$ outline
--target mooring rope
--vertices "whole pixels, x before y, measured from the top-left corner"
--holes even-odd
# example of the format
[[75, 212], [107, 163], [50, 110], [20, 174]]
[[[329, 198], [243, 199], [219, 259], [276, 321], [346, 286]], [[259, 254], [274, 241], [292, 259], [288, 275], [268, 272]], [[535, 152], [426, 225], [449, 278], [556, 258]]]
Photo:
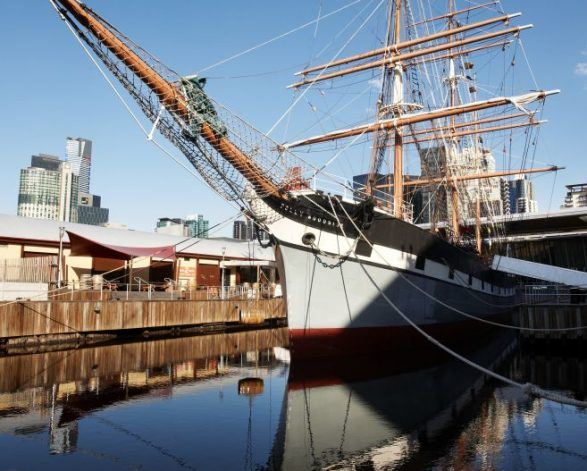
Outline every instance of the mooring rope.
[[[393, 309], [403, 320], [431, 343], [455, 358], [485, 374], [512, 386], [519, 388], [526, 393], [554, 401], [562, 404], [566, 404], [584, 408], [587, 407], [587, 401], [580, 401], [557, 392], [542, 389], [538, 386], [531, 383], [520, 383], [514, 380], [482, 366], [461, 355], [444, 344], [429, 334], [408, 317], [386, 294], [371, 276], [361, 260], [357, 256], [356, 260], [366, 275], [380, 294]], [[340, 204], [341, 208], [360, 236], [371, 248], [376, 254], [384, 260], [389, 268], [393, 268], [389, 262], [381, 255], [348, 213], [342, 204]], [[350, 246], [342, 224], [336, 214], [337, 221], [347, 244]]]

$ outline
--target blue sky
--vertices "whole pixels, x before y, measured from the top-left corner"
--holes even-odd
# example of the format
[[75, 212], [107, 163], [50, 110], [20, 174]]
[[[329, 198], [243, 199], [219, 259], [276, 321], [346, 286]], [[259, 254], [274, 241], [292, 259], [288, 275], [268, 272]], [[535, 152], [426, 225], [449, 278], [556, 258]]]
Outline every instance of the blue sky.
[[[16, 213], [19, 169], [28, 165], [32, 154], [42, 152], [63, 156], [66, 136], [86, 137], [94, 141], [92, 192], [102, 195], [103, 204], [111, 209], [111, 219], [137, 229], [152, 230], [158, 217], [184, 215], [197, 212], [205, 214], [213, 224], [232, 214], [234, 210], [146, 141], [45, 0], [21, 0], [17, 2], [3, 2], [0, 20], [0, 47], [3, 68], [0, 76], [3, 104], [0, 116], [0, 213]], [[133, 39], [181, 74], [194, 73], [215, 62], [315, 18], [320, 5], [325, 13], [347, 4], [349, 0], [301, 0], [294, 2], [258, 0], [254, 2], [223, 0], [212, 2], [185, 0], [87, 0], [89, 4]], [[536, 160], [567, 166], [567, 170], [557, 175], [552, 208], [558, 207], [564, 194], [564, 184], [587, 181], [587, 167], [583, 139], [585, 131], [584, 111], [587, 104], [587, 31], [583, 24], [587, 16], [587, 1], [571, 0], [555, 4], [550, 0], [504, 0], [503, 5], [507, 12], [523, 11], [524, 15], [516, 24], [533, 23], [535, 28], [524, 33], [524, 44], [539, 85], [544, 88], [559, 88], [563, 91], [546, 105], [545, 117], [549, 122], [542, 131]], [[312, 27], [207, 72], [209, 93], [262, 130], [268, 130], [292, 101], [292, 93], [284, 87], [291, 82], [293, 73], [333, 37], [340, 29], [368, 0], [322, 22], [317, 32]], [[547, 209], [554, 179], [552, 175], [535, 180], [540, 208]], [[365, 35], [349, 45], [348, 53], [356, 52], [369, 43]], [[350, 34], [346, 34], [322, 56], [326, 63]], [[312, 121], [304, 121], [293, 127], [298, 132]], [[266, 72], [270, 73], [253, 77], [225, 78]], [[274, 135], [279, 140], [286, 134], [279, 128]]]

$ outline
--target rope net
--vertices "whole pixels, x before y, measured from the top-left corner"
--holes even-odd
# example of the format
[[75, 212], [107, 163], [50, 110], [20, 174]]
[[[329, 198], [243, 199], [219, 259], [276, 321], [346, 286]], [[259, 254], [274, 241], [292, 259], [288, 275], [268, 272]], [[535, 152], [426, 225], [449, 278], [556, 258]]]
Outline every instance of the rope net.
[[[252, 200], [273, 194], [277, 195], [308, 187], [308, 181], [315, 169], [289, 151], [283, 149], [275, 142], [204, 93], [205, 79], [196, 76], [182, 77], [139, 46], [86, 6], [87, 11], [96, 18], [120, 41], [149, 67], [150, 74], [139, 74], [125, 63], [123, 55], [115, 53], [89, 30], [83, 29], [66, 15], [66, 19], [80, 37], [133, 98], [147, 118], [154, 124], [151, 136], [156, 129], [182, 152], [210, 187], [219, 195], [229, 201], [238, 203], [244, 209], [253, 210]], [[174, 95], [171, 100], [154, 91], [153, 83], [161, 78], [172, 86]], [[254, 205], [257, 212], [260, 205]]]

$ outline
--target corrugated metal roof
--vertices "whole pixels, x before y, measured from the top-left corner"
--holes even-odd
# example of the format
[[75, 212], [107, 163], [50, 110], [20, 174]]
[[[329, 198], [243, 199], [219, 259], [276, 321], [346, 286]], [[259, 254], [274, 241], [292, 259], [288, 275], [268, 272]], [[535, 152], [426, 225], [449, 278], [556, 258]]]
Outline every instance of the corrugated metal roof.
[[[273, 248], [263, 248], [256, 242], [243, 241], [231, 238], [189, 239], [179, 236], [131, 230], [93, 226], [89, 225], [0, 214], [0, 238], [9, 239], [32, 240], [42, 242], [59, 243], [59, 227], [104, 244], [131, 247], [157, 247], [177, 244], [178, 256], [187, 255], [197, 255], [222, 256], [222, 248], [226, 247], [225, 258], [247, 258], [261, 260], [275, 260]], [[64, 242], [69, 242], [67, 234], [64, 235]]]

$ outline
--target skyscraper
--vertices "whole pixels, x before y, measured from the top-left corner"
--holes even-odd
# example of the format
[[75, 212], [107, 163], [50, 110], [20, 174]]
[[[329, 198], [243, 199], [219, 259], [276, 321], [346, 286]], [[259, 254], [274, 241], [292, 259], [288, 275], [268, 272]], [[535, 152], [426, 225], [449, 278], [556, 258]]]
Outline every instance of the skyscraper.
[[91, 158], [92, 150], [92, 141], [82, 138], [76, 138], [68, 137], [66, 143], [66, 157], [71, 166], [73, 173], [79, 177], [79, 191], [86, 194], [90, 193]]
[[203, 215], [199, 214], [195, 214], [186, 216], [184, 224], [188, 229], [188, 235], [192, 237], [204, 238], [208, 238], [209, 224], [208, 220], [204, 219]]
[[233, 238], [241, 240], [252, 240], [255, 236], [253, 224], [252, 220], [245, 220], [243, 221], [234, 221], [233, 226]]
[[17, 214], [20, 216], [73, 222], [77, 222], [78, 178], [72, 171], [70, 165], [57, 157], [44, 154], [32, 157], [30, 167], [21, 170]]
[[526, 175], [524, 175], [508, 181], [509, 189], [510, 209], [512, 213], [530, 213], [538, 211], [537, 201], [534, 198], [534, 193], [533, 184]]

